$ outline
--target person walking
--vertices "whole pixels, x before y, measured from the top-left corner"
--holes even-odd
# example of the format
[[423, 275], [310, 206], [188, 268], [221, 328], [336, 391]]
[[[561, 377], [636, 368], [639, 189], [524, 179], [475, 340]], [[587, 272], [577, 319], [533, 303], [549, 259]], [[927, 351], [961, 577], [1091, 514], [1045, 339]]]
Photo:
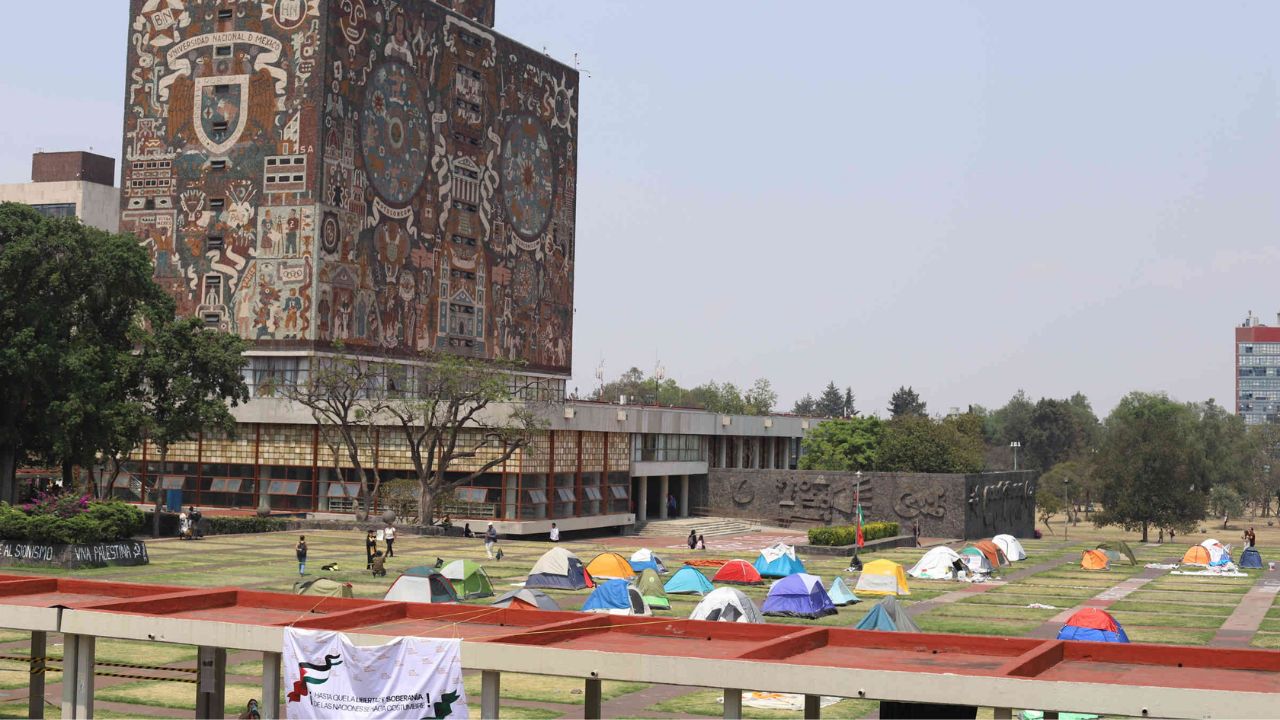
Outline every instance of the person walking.
[[299, 567], [298, 571], [300, 577], [305, 575], [305, 568], [308, 550], [305, 535], [300, 535], [299, 540], [295, 547], [295, 552]]
[[384, 539], [386, 543], [386, 551], [385, 556], [388, 558], [394, 557], [394, 551], [393, 546], [396, 535], [396, 531], [393, 524], [389, 524], [384, 531]]
[[698, 537], [695, 530], [691, 529], [689, 535], [687, 539], [687, 544], [690, 550], [696, 549], [698, 541]]
[[555, 522], [554, 521], [551, 525], [549, 536], [550, 541], [554, 543], [558, 543], [560, 538], [560, 532]]
[[366, 553], [367, 559], [366, 568], [367, 570], [372, 569], [372, 565], [374, 553], [377, 551], [377, 540], [375, 531], [369, 529], [366, 539]]
[[489, 523], [484, 536], [484, 543], [487, 556], [490, 560], [494, 558], [493, 548], [497, 541], [498, 535], [493, 524]]

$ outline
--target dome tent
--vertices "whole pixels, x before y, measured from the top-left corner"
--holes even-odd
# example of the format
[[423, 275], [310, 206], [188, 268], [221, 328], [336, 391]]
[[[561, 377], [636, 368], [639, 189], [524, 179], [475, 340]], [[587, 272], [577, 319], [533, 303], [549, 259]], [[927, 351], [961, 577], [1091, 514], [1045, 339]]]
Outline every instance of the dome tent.
[[491, 582], [485, 570], [476, 562], [465, 560], [455, 560], [447, 564], [442, 568], [441, 573], [450, 580], [463, 599], [490, 597], [494, 595]]
[[646, 568], [640, 575], [635, 584], [647, 604], [654, 609], [670, 610], [670, 602], [666, 595], [662, 581], [657, 572], [652, 568]]
[[612, 579], [598, 585], [580, 609], [585, 612], [605, 613], [619, 615], [652, 615], [651, 610], [637, 588], [627, 581], [619, 579]]
[[1248, 547], [1243, 550], [1240, 557], [1239, 568], [1253, 568], [1257, 569], [1263, 567], [1263, 562], [1259, 552], [1255, 547]]
[[968, 546], [961, 551], [959, 556], [970, 572], [989, 575], [993, 572], [993, 568], [990, 563], [986, 555], [979, 549], [972, 546]]
[[1208, 539], [1199, 544], [1208, 551], [1210, 558], [1209, 566], [1215, 566], [1225, 565], [1232, 562], [1229, 546], [1225, 546], [1215, 539]]
[[636, 576], [636, 572], [632, 568], [630, 562], [623, 556], [615, 552], [605, 552], [599, 554], [587, 564], [586, 571], [592, 578], [607, 579], [624, 579], [628, 580]]
[[1129, 643], [1129, 639], [1120, 624], [1106, 611], [1098, 608], [1086, 607], [1070, 616], [1056, 638], [1062, 640]]
[[993, 569], [1011, 564], [1009, 560], [1000, 546], [990, 540], [980, 540], [973, 543], [973, 546], [980, 550], [988, 559]]
[[1017, 538], [1008, 534], [1001, 534], [993, 537], [991, 540], [995, 545], [1001, 549], [1009, 561], [1013, 562], [1025, 560], [1027, 557], [1025, 550]]
[[952, 575], [954, 561], [961, 559], [960, 555], [950, 548], [945, 546], [939, 546], [928, 550], [920, 560], [907, 571], [911, 577], [923, 579], [949, 579]]
[[825, 590], [819, 577], [797, 572], [773, 583], [762, 607], [762, 613], [767, 616], [797, 617], [811, 619], [815, 619], [833, 614], [838, 612]]
[[702, 572], [691, 566], [685, 566], [672, 575], [663, 588], [667, 594], [694, 594], [705, 595], [713, 591], [714, 587]]
[[569, 590], [576, 590], [594, 586], [592, 581], [578, 557], [564, 547], [557, 546], [549, 550], [535, 563], [525, 583], [525, 588], [547, 588]]
[[880, 601], [855, 625], [855, 629], [863, 630], [896, 631], [918, 633], [922, 631], [907, 614], [894, 597], [886, 597]]
[[715, 582], [734, 584], [750, 585], [761, 584], [763, 580], [758, 571], [751, 565], [740, 559], [733, 559], [724, 564], [711, 580]]
[[561, 611], [560, 607], [551, 597], [540, 591], [526, 588], [520, 588], [504, 594], [493, 601], [492, 605], [496, 607], [507, 607], [521, 609], [552, 611]]
[[855, 592], [870, 595], [910, 595], [905, 573], [900, 564], [884, 559], [880, 559], [865, 564], [855, 587]]
[[[1118, 553], [1127, 559], [1127, 564], [1137, 565], [1137, 561], [1136, 556], [1131, 547], [1124, 540], [1118, 540], [1114, 541], [1106, 541], [1098, 544], [1096, 548]], [[1110, 552], [1108, 554], [1110, 558]]]
[[836, 607], [848, 605], [857, 604], [860, 600], [848, 587], [842, 577], [836, 576], [833, 580], [827, 594]]
[[640, 573], [647, 568], [653, 569], [660, 574], [667, 574], [667, 569], [660, 557], [647, 548], [641, 548], [631, 555], [629, 563], [632, 569], [636, 573]]
[[735, 588], [724, 587], [716, 589], [706, 596], [692, 611], [689, 619], [727, 622], [764, 623], [764, 619], [755, 605], [743, 592]]
[[293, 587], [295, 594], [302, 595], [350, 598], [354, 597], [351, 583], [342, 583], [326, 578], [319, 578], [311, 580], [299, 581]]
[[805, 573], [805, 567], [796, 555], [795, 548], [780, 542], [761, 550], [759, 555], [754, 564], [756, 571], [763, 577], [783, 578], [798, 573]]
[[1199, 545], [1193, 545], [1184, 554], [1180, 562], [1184, 565], [1194, 565], [1207, 566], [1210, 564], [1211, 558], [1209, 551], [1205, 548]]
[[405, 601], [429, 603], [446, 603], [457, 602], [459, 598], [452, 584], [445, 576], [435, 569], [427, 566], [418, 566], [406, 570], [391, 586], [383, 599], [390, 601]]
[[1109, 559], [1105, 551], [1095, 549], [1082, 551], [1081, 568], [1088, 570], [1105, 570], [1109, 569]]

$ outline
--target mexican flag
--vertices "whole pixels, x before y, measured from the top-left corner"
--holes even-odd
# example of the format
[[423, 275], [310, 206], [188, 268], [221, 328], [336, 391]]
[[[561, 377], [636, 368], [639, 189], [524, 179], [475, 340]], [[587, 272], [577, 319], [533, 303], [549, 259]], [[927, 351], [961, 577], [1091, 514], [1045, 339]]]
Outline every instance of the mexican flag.
[[864, 547], [863, 522], [863, 517], [862, 508], [859, 502], [857, 506], [856, 525], [856, 547]]

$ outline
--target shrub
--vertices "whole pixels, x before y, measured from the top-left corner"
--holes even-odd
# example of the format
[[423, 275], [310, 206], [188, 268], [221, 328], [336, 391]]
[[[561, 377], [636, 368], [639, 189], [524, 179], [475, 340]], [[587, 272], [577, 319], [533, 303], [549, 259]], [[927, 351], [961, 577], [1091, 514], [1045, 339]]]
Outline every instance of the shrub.
[[287, 529], [287, 521], [278, 518], [242, 517], [219, 517], [204, 517], [204, 534], [209, 535], [260, 533], [283, 531]]
[[141, 527], [142, 513], [129, 504], [118, 501], [91, 502], [86, 498], [69, 495], [59, 496], [44, 495], [33, 502], [17, 508], [0, 504], [0, 538], [17, 541], [27, 541], [52, 544], [86, 544], [116, 541], [131, 538]]
[[[827, 546], [837, 546], [852, 545], [856, 543], [856, 526], [829, 526], [825, 527], [811, 528], [808, 532], [810, 545]], [[863, 524], [863, 536], [865, 542], [896, 536], [899, 534], [899, 524], [895, 522], [871, 522]]]

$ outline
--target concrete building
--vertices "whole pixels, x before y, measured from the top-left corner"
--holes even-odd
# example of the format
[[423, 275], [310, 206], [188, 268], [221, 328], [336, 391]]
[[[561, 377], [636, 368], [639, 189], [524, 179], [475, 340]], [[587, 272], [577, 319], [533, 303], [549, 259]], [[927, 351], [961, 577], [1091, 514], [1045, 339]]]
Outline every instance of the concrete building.
[[32, 163], [32, 183], [0, 184], [0, 202], [14, 202], [29, 205], [46, 215], [53, 217], [75, 217], [85, 224], [113, 233], [119, 230], [120, 191], [114, 185], [115, 161], [111, 158], [87, 152], [34, 153]]
[[1249, 424], [1256, 424], [1280, 422], [1280, 313], [1275, 327], [1264, 325], [1251, 311], [1243, 323], [1235, 328], [1236, 412]]

